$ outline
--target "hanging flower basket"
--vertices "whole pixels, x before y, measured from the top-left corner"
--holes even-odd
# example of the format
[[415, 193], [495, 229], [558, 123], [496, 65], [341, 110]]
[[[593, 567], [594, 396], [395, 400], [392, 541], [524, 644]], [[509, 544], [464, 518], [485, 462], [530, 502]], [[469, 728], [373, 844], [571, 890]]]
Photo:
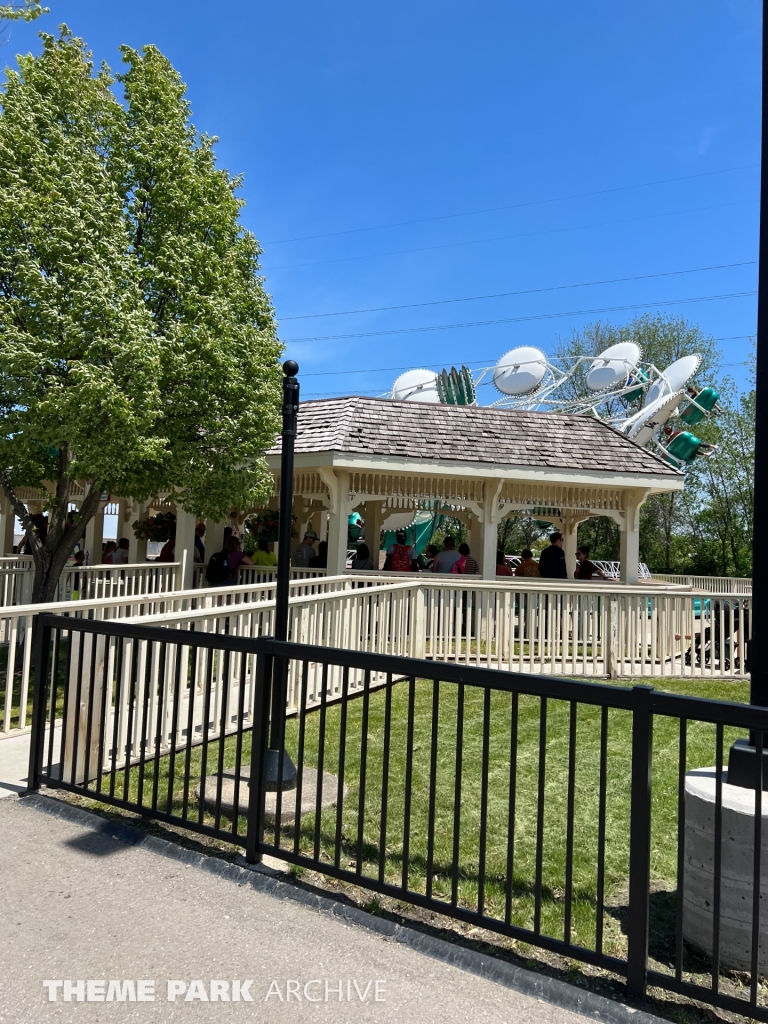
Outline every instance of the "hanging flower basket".
[[176, 517], [174, 513], [160, 513], [143, 520], [138, 520], [133, 523], [134, 535], [137, 539], [141, 540], [164, 543], [170, 539], [171, 529], [176, 524]]
[[[280, 512], [272, 510], [267, 510], [251, 515], [244, 523], [246, 530], [256, 543], [260, 541], [273, 542], [278, 541]], [[296, 539], [297, 533], [295, 529], [296, 517], [292, 515], [291, 520], [292, 525], [291, 532], [291, 537]]]

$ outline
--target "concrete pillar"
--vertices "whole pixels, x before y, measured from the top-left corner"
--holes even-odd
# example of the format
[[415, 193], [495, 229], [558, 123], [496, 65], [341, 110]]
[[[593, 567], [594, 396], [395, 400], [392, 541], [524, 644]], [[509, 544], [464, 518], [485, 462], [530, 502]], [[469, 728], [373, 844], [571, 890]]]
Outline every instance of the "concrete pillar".
[[11, 555], [13, 547], [15, 516], [10, 504], [4, 496], [0, 496], [0, 555]]
[[176, 590], [188, 590], [193, 588], [195, 526], [198, 519], [193, 515], [177, 507], [176, 516], [176, 534], [174, 560], [180, 563], [176, 578]]
[[103, 541], [104, 517], [104, 503], [100, 503], [95, 514], [91, 519], [86, 528], [84, 540], [84, 549], [88, 552], [87, 561], [92, 565], [101, 564], [101, 560]]

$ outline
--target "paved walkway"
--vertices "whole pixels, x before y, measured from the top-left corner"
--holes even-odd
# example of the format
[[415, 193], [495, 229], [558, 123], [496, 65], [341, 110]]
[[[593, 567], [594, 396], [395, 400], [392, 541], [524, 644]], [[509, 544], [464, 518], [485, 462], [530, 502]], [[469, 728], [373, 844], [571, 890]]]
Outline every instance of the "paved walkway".
[[[380, 923], [384, 935], [330, 912], [331, 902], [289, 894], [287, 886], [264, 875], [195, 855], [126, 826], [110, 823], [65, 807], [69, 821], [49, 797], [0, 801], [0, 877], [3, 886], [0, 919], [0, 1022], [202, 1021], [292, 1022], [301, 1020], [389, 1024], [463, 1024], [467, 1021], [518, 1024], [578, 1024], [584, 1017], [441, 961], [434, 949], [456, 949], [433, 939]], [[107, 982], [94, 987], [91, 995], [109, 994], [109, 981], [152, 981], [156, 1001], [131, 1002], [103, 1001], [77, 1001], [77, 981]], [[63, 1001], [63, 985], [56, 988], [57, 1002], [49, 1002], [45, 981], [66, 981], [76, 985], [70, 1001]], [[211, 1002], [211, 978], [222, 983], [215, 990], [231, 997]], [[232, 1001], [235, 980], [252, 1000]], [[417, 951], [412, 942], [433, 943], [431, 956]], [[168, 982], [178, 982], [176, 1001], [168, 1002]], [[584, 994], [561, 984], [559, 992], [573, 992], [573, 1007]], [[616, 1007], [619, 1021], [629, 1021], [630, 1013], [616, 1003]], [[638, 1012], [632, 1020], [652, 1019]], [[612, 1014], [603, 1012], [598, 1019], [611, 1020]]]
[[[27, 787], [30, 744], [30, 732], [0, 738], [0, 799], [25, 792]], [[54, 745], [53, 758], [54, 762], [58, 759], [60, 746], [61, 726], [57, 726], [54, 730]]]

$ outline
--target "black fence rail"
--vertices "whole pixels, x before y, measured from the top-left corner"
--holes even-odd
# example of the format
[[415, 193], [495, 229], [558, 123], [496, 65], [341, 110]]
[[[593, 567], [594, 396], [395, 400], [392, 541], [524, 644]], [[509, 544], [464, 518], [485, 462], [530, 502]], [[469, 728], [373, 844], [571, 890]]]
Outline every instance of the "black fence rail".
[[[750, 730], [761, 751], [768, 710], [653, 691], [273, 641], [41, 615], [36, 634], [37, 678], [46, 681], [36, 694], [29, 785], [57, 787], [240, 845], [252, 863], [267, 854], [397, 900], [599, 967], [624, 978], [630, 995], [641, 995], [651, 985], [768, 1022], [760, 981], [768, 969], [768, 851], [764, 854], [762, 755], [756, 758], [755, 790], [728, 786], [724, 766], [731, 741]], [[275, 659], [288, 663], [301, 682], [299, 710], [269, 736], [270, 686]], [[266, 770], [269, 740], [291, 756], [298, 770], [295, 790], [269, 791]], [[307, 679], [321, 677], [321, 700], [309, 706]]]

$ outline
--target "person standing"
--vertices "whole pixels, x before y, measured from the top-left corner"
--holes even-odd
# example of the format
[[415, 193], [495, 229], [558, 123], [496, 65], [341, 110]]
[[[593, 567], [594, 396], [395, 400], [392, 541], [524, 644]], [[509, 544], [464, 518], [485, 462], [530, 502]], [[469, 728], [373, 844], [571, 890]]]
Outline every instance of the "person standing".
[[589, 559], [590, 550], [590, 546], [586, 545], [577, 548], [576, 555], [578, 564], [573, 578], [583, 580], [601, 579], [605, 580], [606, 577], [596, 564]]
[[527, 548], [522, 550], [521, 555], [522, 560], [515, 569], [513, 575], [519, 577], [537, 578], [541, 575], [538, 563], [534, 560], [532, 551]]
[[305, 568], [310, 567], [312, 560], [317, 556], [314, 547], [314, 542], [318, 539], [314, 531], [310, 529], [306, 532], [302, 541], [294, 550], [292, 563], [295, 568]]
[[129, 558], [129, 539], [124, 537], [119, 540], [116, 549], [112, 552], [111, 560], [113, 565], [123, 565], [128, 564]]
[[418, 555], [414, 548], [407, 545], [405, 530], [396, 530], [396, 543], [387, 547], [384, 567], [385, 571], [405, 572], [412, 571]]
[[470, 574], [474, 575], [479, 574], [480, 570], [477, 562], [471, 555], [469, 546], [465, 543], [459, 545], [459, 558], [451, 568], [451, 573], [456, 574]]
[[275, 567], [277, 564], [277, 558], [274, 552], [269, 550], [269, 543], [263, 539], [258, 540], [257, 549], [252, 556], [253, 565], [264, 567]]
[[369, 547], [365, 544], [359, 544], [357, 548], [357, 552], [355, 557], [352, 561], [351, 569], [355, 571], [371, 571], [375, 568], [370, 555]]
[[550, 534], [550, 545], [542, 551], [538, 562], [539, 575], [544, 578], [568, 580], [569, 576], [563, 549], [563, 535], [557, 531]]
[[503, 551], [498, 550], [496, 556], [496, 576], [505, 576], [510, 577], [515, 575], [507, 562]]
[[440, 573], [451, 573], [452, 568], [461, 557], [460, 553], [455, 550], [455, 543], [453, 537], [447, 536], [444, 541], [443, 549], [435, 558], [432, 565], [432, 571]]

